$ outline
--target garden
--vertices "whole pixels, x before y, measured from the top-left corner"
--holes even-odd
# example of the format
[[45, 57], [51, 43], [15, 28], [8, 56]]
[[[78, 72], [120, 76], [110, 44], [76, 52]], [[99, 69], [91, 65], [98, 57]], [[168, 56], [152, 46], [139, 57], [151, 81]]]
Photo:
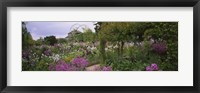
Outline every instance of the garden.
[[178, 22], [94, 22], [94, 31], [86, 25], [82, 24], [76, 27], [68, 29], [69, 31], [64, 38], [59, 38], [55, 35], [48, 35], [37, 39], [33, 39], [33, 33], [28, 30], [27, 25], [31, 22], [22, 22], [22, 71], [178, 71]]

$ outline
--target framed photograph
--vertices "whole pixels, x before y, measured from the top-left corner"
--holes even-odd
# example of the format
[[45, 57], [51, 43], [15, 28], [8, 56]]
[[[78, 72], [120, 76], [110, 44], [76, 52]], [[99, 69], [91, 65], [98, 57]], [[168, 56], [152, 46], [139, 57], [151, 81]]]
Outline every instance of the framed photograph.
[[1, 68], [0, 73], [1, 78], [0, 82], [1, 86], [1, 92], [49, 92], [116, 92], [130, 92], [141, 93], [158, 92], [164, 93], [168, 92], [177, 93], [199, 93], [199, 66], [199, 41], [200, 9], [200, 4], [199, 0], [119, 0], [112, 1], [106, 0], [97, 1], [93, 0], [48, 0], [44, 1], [38, 0], [7, 0], [0, 3], [1, 8], [0, 39], [1, 50], [0, 63]]

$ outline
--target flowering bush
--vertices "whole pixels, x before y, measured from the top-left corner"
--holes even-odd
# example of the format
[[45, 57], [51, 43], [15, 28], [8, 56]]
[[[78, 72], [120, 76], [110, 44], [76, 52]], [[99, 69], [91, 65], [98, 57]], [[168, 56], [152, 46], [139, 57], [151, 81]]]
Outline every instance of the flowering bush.
[[151, 63], [151, 67], [152, 69], [157, 71], [158, 69], [158, 68], [157, 64], [153, 63], [152, 65]]
[[160, 43], [155, 43], [152, 45], [153, 49], [153, 51], [154, 51], [159, 54], [164, 54], [167, 50], [167, 48], [166, 43], [162, 42], [158, 42]]
[[44, 50], [44, 55], [49, 56], [53, 55], [52, 54], [51, 50], [49, 49], [45, 51]]
[[88, 64], [89, 62], [85, 59], [80, 57], [76, 57], [78, 58], [73, 59], [71, 64], [80, 69], [80, 70], [85, 68]]
[[150, 65], [152, 66], [147, 66], [146, 69], [146, 71], [158, 71], [158, 67], [157, 64], [153, 63], [153, 64]]
[[60, 55], [56, 54], [54, 54], [51, 56], [49, 57], [51, 58], [55, 61], [53, 62], [57, 62], [60, 58]]
[[[39, 39], [32, 37], [27, 28], [25, 30], [25, 23], [23, 23], [23, 27], [22, 50], [21, 54], [22, 60], [22, 71], [79, 71], [142, 71], [146, 70], [149, 71], [178, 71], [178, 22], [138, 22], [134, 23], [130, 22], [97, 22], [94, 24], [95, 28], [95, 32], [85, 26], [83, 27], [83, 31], [78, 31], [82, 29], [76, 29], [77, 27], [72, 28], [64, 37], [60, 37], [56, 35], [57, 31], [56, 30], [53, 36], [43, 35], [46, 37], [40, 37]], [[151, 64], [153, 62], [157, 62], [155, 63]]]
[[50, 64], [49, 67], [50, 72], [51, 71], [55, 70], [55, 68], [53, 64]]
[[73, 58], [72, 57], [69, 57], [65, 58], [66, 63], [67, 62], [70, 62]]
[[22, 58], [28, 58], [30, 53], [28, 52], [30, 51], [22, 51]]
[[152, 71], [152, 68], [149, 66], [147, 66], [146, 69], [146, 71]]
[[52, 64], [49, 65], [49, 70], [64, 71], [77, 71], [84, 70], [87, 65], [88, 65], [88, 61], [86, 59], [79, 57], [78, 57], [74, 59], [71, 64], [69, 63], [70, 64], [67, 63], [63, 60], [59, 60], [56, 64], [55, 66]]
[[70, 64], [68, 64], [63, 60], [59, 60], [55, 66], [52, 64], [49, 65], [49, 70], [52, 71], [54, 70], [59, 71], [70, 71], [71, 69], [71, 68]]
[[66, 61], [60, 60], [59, 60], [55, 67], [55, 70], [58, 71], [66, 71], [70, 70], [70, 65], [65, 62]]

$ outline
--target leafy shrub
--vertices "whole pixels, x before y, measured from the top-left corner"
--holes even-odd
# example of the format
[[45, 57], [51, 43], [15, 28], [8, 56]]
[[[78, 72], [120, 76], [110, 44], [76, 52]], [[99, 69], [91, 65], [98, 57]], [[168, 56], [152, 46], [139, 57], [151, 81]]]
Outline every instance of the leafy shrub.
[[45, 43], [49, 45], [53, 45], [57, 43], [57, 40], [55, 36], [48, 36], [44, 38]]

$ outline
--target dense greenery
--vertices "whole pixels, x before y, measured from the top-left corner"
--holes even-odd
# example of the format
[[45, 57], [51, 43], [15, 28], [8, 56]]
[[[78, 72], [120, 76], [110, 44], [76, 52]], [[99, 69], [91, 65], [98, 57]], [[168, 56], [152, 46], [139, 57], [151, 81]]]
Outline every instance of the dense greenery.
[[22, 22], [22, 44], [23, 48], [22, 46], [23, 49], [28, 47], [34, 44], [33, 42], [34, 42], [30, 33], [30, 32], [27, 31], [26, 24], [25, 22]]
[[[178, 23], [174, 22], [140, 22], [136, 23], [124, 22], [125, 23], [119, 22], [106, 22], [102, 23], [97, 23], [99, 26], [97, 30], [98, 30], [98, 35], [101, 42], [100, 43], [100, 53], [101, 51], [103, 61], [106, 61], [104, 56], [105, 54], [105, 50], [106, 42], [111, 42], [119, 46], [116, 51], [118, 55], [119, 56], [112, 59], [116, 59], [119, 61], [124, 61], [127, 57], [132, 60], [132, 64], [131, 62], [124, 62], [127, 63], [127, 66], [134, 65], [136, 64], [134, 63], [138, 63], [143, 62], [140, 64], [147, 64], [149, 60], [150, 62], [148, 63], [155, 63], [160, 64], [161, 67], [163, 67], [163, 70], [178, 70]], [[153, 52], [151, 47], [154, 45], [149, 43], [152, 40], [154, 44], [159, 43], [166, 43], [167, 52], [166, 50], [164, 54], [157, 54]], [[126, 42], [133, 42], [134, 44], [143, 43], [143, 45], [139, 44], [140, 45], [135, 45], [135, 47], [130, 47], [126, 50], [128, 50], [124, 55], [124, 43]], [[116, 62], [117, 65], [119, 62], [114, 61], [110, 62], [112, 63]], [[139, 59], [134, 61], [133, 60], [133, 59]], [[111, 60], [109, 56], [108, 60]], [[138, 48], [136, 50], [136, 47], [140, 47]], [[133, 67], [137, 67], [135, 66], [130, 66]], [[128, 61], [130, 61], [131, 60], [126, 60]], [[163, 47], [165, 47], [164, 44]]]
[[[178, 71], [178, 22], [98, 22], [93, 25], [96, 25], [95, 32], [88, 28], [83, 28], [83, 32], [76, 30], [71, 31], [66, 38], [59, 38], [59, 39], [54, 36], [47, 36], [43, 39], [33, 40], [30, 34], [27, 30], [25, 24], [22, 30], [23, 49], [22, 53], [23, 61], [22, 59], [23, 66], [23, 70], [71, 70], [69, 71], [80, 70], [107, 71], [111, 70], [118, 71], [164, 71]], [[26, 49], [23, 47], [28, 47]]]
[[57, 40], [55, 36], [48, 36], [44, 38], [45, 43], [48, 45], [53, 45], [57, 43]]

